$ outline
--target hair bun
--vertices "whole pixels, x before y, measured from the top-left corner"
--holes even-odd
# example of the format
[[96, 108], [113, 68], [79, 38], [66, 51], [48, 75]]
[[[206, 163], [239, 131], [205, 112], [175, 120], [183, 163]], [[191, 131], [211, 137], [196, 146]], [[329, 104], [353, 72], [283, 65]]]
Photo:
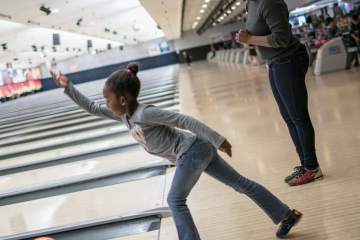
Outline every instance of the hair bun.
[[132, 74], [136, 76], [139, 70], [139, 65], [135, 63], [130, 63], [127, 67], [127, 68]]

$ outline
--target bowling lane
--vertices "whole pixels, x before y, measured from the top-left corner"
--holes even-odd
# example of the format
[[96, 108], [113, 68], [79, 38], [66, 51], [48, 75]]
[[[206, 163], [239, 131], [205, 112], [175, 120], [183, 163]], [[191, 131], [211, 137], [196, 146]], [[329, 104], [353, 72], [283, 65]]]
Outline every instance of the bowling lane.
[[71, 156], [76, 154], [80, 154], [87, 151], [93, 151], [100, 150], [105, 148], [112, 147], [127, 145], [132, 143], [136, 143], [134, 139], [128, 134], [119, 134], [119, 136], [114, 136], [107, 140], [99, 140], [81, 144], [77, 144], [72, 146], [60, 147], [56, 149], [43, 151], [35, 153], [5, 159], [0, 161], [0, 168], [4, 167], [8, 167], [23, 163], [35, 161], [40, 161], [50, 159], [57, 157], [66, 157]]
[[147, 232], [142, 234], [134, 235], [125, 237], [117, 238], [113, 238], [109, 240], [158, 240], [159, 230], [157, 230], [155, 231]]
[[58, 226], [71, 224], [106, 217], [153, 209], [162, 206], [163, 198], [165, 194], [164, 189], [166, 178], [166, 174], [145, 179], [106, 187], [99, 188], [63, 195], [47, 198], [21, 203], [1, 207], [1, 217], [2, 223], [0, 226], [0, 236], [2, 236]]
[[[174, 222], [172, 218], [166, 218], [161, 220], [161, 227], [159, 232], [159, 236], [158, 240], [178, 240], [178, 237], [176, 227]], [[211, 211], [210, 209], [209, 211]]]
[[135, 146], [124, 149], [124, 151], [119, 153], [100, 157], [96, 157], [77, 162], [57, 165], [23, 172], [2, 176], [0, 178], [0, 193], [12, 191], [18, 188], [27, 187], [35, 185], [42, 185], [61, 180], [61, 179], [73, 177], [78, 177], [83, 175], [100, 173], [132, 166], [139, 166], [146, 163], [163, 161], [161, 159], [147, 153], [139, 146]]
[[71, 141], [78, 141], [85, 140], [100, 136], [104, 136], [117, 133], [121, 135], [122, 133], [126, 133], [126, 128], [123, 124], [119, 123], [118, 126], [112, 126], [98, 129], [90, 131], [77, 133], [73, 134], [69, 134], [62, 136], [33, 141], [32, 142], [13, 145], [12, 146], [2, 147], [0, 150], [0, 158], [2, 154], [3, 155], [16, 153], [20, 151], [24, 151], [39, 148], [37, 147], [54, 146]]
[[96, 116], [91, 115], [83, 117], [80, 118], [61, 121], [62, 120], [57, 121], [53, 123], [42, 122], [40, 123], [33, 123], [29, 125], [22, 125], [21, 127], [17, 126], [16, 127], [6, 128], [5, 132], [0, 133], [0, 137], [1, 139], [5, 138], [10, 137], [16, 134], [25, 134], [27, 133], [43, 131], [68, 126], [79, 124], [83, 124], [87, 122], [103, 121], [106, 119], [101, 119]]
[[16, 143], [19, 141], [29, 141], [38, 138], [43, 138], [50, 137], [56, 135], [56, 136], [68, 134], [73, 134], [71, 133], [85, 131], [89, 129], [93, 129], [103, 127], [101, 126], [105, 126], [122, 125], [120, 124], [122, 123], [111, 120], [106, 120], [99, 122], [95, 122], [83, 124], [80, 126], [76, 126], [57, 129], [32, 133], [21, 133], [21, 134], [6, 138], [2, 139], [0, 139], [0, 145], [18, 144]]

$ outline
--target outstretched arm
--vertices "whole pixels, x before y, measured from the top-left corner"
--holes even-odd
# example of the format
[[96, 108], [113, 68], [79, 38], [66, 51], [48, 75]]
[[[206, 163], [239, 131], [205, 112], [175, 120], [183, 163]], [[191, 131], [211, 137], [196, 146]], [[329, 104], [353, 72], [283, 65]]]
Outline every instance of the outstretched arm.
[[60, 73], [55, 73], [51, 71], [51, 74], [55, 83], [58, 87], [64, 88], [64, 91], [75, 103], [88, 112], [92, 114], [100, 117], [113, 119], [116, 120], [121, 120], [121, 119], [112, 114], [112, 112], [107, 108], [106, 107], [92, 101], [76, 89], [68, 78]]

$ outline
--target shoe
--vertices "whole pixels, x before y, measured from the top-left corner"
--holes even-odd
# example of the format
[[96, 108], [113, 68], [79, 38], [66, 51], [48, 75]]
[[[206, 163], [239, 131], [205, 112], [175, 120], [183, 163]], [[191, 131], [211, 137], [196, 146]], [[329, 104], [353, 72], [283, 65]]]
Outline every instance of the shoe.
[[302, 217], [302, 213], [294, 209], [293, 210], [289, 210], [289, 212], [286, 217], [282, 220], [278, 229], [276, 233], [276, 236], [280, 238], [283, 238], [288, 234], [292, 227], [293, 227], [297, 224], [298, 224]]
[[305, 172], [305, 171], [304, 167], [300, 166], [296, 166], [293, 170], [293, 172], [283, 180], [287, 183], [292, 180], [292, 179], [301, 175]]
[[304, 184], [315, 181], [317, 179], [319, 179], [323, 177], [322, 171], [321, 170], [319, 166], [316, 170], [305, 170], [301, 175], [294, 178], [287, 183], [291, 186], [295, 186]]

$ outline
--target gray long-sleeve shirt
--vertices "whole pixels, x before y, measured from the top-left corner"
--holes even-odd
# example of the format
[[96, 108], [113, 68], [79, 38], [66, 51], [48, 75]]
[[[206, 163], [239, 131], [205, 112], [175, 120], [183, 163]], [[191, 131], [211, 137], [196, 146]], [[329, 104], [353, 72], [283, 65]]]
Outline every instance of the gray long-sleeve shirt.
[[[167, 159], [174, 162], [184, 153], [188, 150], [195, 140], [197, 136], [211, 143], [214, 147], [218, 149], [224, 141], [225, 138], [201, 122], [189, 116], [175, 112], [161, 109], [155, 106], [151, 105], [140, 104], [132, 116], [129, 119], [125, 114], [120, 117], [116, 117], [109, 109], [94, 102], [82, 94], [71, 84], [71, 83], [65, 88], [64, 92], [77, 104], [90, 113], [102, 117], [109, 118], [123, 122], [127, 127], [134, 139], [140, 143], [147, 152]], [[189, 130], [190, 132], [181, 129]]]
[[248, 13], [246, 25], [246, 29], [251, 35], [258, 36], [267, 36], [267, 39], [271, 47], [266, 47], [258, 46], [259, 51], [264, 60], [271, 62], [277, 59], [289, 56], [297, 50], [300, 45], [299, 41], [292, 33], [291, 26], [289, 23], [289, 12], [286, 3], [282, 0], [248, 0], [248, 6], [247, 4]]

